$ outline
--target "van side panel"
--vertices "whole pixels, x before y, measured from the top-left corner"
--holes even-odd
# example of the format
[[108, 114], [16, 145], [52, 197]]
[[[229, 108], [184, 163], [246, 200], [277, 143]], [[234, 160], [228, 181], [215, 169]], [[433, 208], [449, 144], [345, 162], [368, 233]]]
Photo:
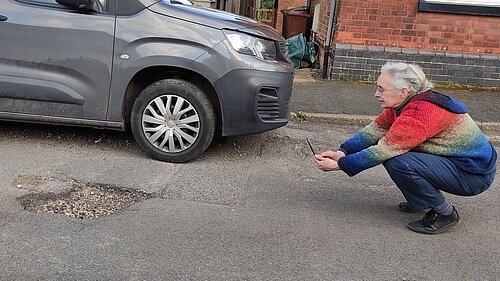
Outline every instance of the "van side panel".
[[107, 14], [90, 14], [78, 13], [60, 6], [50, 7], [38, 4], [27, 4], [14, 1], [2, 1], [0, 13], [9, 19], [1, 23], [0, 34], [0, 100], [0, 112], [44, 116], [102, 120], [106, 118], [107, 102], [110, 84], [111, 75], [115, 17]]

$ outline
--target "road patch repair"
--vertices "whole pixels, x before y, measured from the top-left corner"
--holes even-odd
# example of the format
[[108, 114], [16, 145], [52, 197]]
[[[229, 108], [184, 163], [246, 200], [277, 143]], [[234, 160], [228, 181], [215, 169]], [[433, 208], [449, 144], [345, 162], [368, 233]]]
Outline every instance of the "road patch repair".
[[14, 179], [13, 183], [15, 187], [30, 191], [30, 193], [17, 198], [27, 211], [38, 213], [43, 212], [61, 214], [78, 219], [97, 219], [104, 216], [110, 215], [117, 211], [128, 207], [137, 202], [140, 202], [158, 196], [138, 190], [128, 188], [124, 188], [103, 184], [78, 181], [71, 179], [65, 181], [46, 177], [34, 176], [19, 176]]

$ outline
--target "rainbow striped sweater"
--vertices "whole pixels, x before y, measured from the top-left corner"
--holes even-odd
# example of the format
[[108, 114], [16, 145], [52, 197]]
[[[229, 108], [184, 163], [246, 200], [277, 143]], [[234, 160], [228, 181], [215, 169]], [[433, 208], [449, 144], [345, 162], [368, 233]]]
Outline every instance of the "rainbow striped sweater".
[[485, 174], [495, 171], [497, 155], [496, 151], [467, 112], [467, 108], [462, 104], [449, 96], [428, 90], [415, 96], [398, 112], [394, 109], [386, 109], [371, 123], [358, 132], [340, 146], [340, 150], [345, 152], [346, 156], [339, 159], [338, 163], [340, 169], [350, 176], [353, 176], [364, 170], [382, 163], [391, 158], [410, 151], [417, 151], [447, 157], [461, 169], [470, 173]]

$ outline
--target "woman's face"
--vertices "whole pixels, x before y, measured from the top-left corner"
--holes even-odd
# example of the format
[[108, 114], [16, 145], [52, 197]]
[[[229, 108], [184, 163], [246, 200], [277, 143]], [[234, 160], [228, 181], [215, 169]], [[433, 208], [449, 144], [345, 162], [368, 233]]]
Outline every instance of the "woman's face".
[[400, 105], [407, 98], [409, 93], [407, 89], [399, 90], [394, 88], [393, 83], [393, 78], [390, 74], [386, 73], [382, 73], [379, 77], [377, 81], [377, 88], [375, 94], [380, 103], [382, 108], [394, 108]]

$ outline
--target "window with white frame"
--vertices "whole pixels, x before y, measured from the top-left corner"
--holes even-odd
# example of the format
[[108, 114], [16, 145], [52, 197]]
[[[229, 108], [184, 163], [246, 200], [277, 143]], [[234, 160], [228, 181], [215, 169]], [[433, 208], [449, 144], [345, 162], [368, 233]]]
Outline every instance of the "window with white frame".
[[439, 12], [450, 13], [470, 14], [492, 16], [500, 16], [500, 0], [419, 0], [419, 11]]

